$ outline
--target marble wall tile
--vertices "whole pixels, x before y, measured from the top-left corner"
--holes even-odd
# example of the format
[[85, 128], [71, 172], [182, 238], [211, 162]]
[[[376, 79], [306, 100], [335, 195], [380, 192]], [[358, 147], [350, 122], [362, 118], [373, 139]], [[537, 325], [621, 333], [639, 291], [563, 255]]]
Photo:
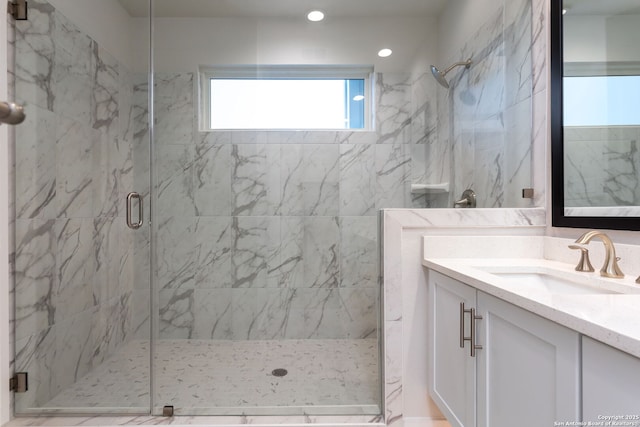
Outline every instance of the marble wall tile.
[[236, 131], [206, 131], [204, 132], [198, 132], [196, 136], [196, 142], [205, 145], [218, 145], [231, 144], [232, 134]]
[[273, 286], [286, 287], [305, 287], [304, 280], [305, 255], [303, 249], [304, 221], [304, 217], [280, 217], [280, 231], [278, 252], [270, 268], [270, 282]]
[[36, 332], [31, 335], [17, 339], [15, 346], [16, 350], [15, 365], [16, 372], [29, 372], [29, 392], [16, 397], [15, 402], [15, 407], [17, 411], [22, 411], [35, 406], [39, 406], [47, 402], [51, 395], [53, 385], [52, 368], [57, 351], [56, 346], [57, 341], [56, 336], [57, 327], [53, 326]]
[[437, 83], [432, 77], [430, 72], [427, 71], [414, 77], [411, 86], [411, 105], [412, 109], [411, 120], [411, 142], [415, 144], [424, 144], [429, 145], [437, 143], [437, 106], [435, 102], [436, 98]]
[[132, 316], [132, 310], [131, 291], [120, 295], [104, 303], [94, 311], [91, 325], [92, 353], [91, 366], [95, 367], [106, 360], [108, 356], [114, 354], [129, 337], [130, 335]]
[[68, 318], [56, 325], [55, 350], [51, 368], [52, 382], [51, 391], [54, 395], [85, 375], [92, 367], [92, 359], [94, 351], [91, 326], [93, 317], [97, 308], [95, 307]]
[[330, 216], [338, 214], [340, 145], [334, 144], [321, 145], [313, 144], [297, 144], [295, 145], [280, 146], [281, 150], [281, 200], [276, 210], [276, 215], [295, 216], [313, 216], [317, 215]]
[[636, 206], [640, 204], [640, 170], [640, 156], [638, 140], [637, 137], [632, 140], [608, 141], [604, 144], [605, 166], [606, 179], [604, 185], [604, 192], [610, 196], [613, 201], [615, 206]]
[[306, 287], [336, 288], [339, 284], [339, 258], [340, 236], [338, 218], [334, 217], [304, 217], [303, 251], [304, 265], [303, 282]]
[[340, 197], [339, 214], [343, 216], [370, 216], [375, 214], [376, 204], [376, 188], [375, 158], [376, 146], [363, 144], [345, 144], [340, 146], [340, 173], [339, 192]]
[[193, 218], [186, 219], [182, 217], [169, 216], [167, 217], [157, 217], [157, 269], [156, 273], [157, 283], [157, 289], [176, 289], [180, 288], [193, 289], [195, 285], [196, 265], [196, 253], [194, 228], [196, 223]]
[[378, 144], [396, 144], [405, 143], [410, 141], [411, 128], [411, 84], [409, 74], [377, 73], [376, 78], [376, 128], [378, 135]]
[[604, 206], [611, 205], [610, 201], [603, 191], [606, 178], [604, 171], [601, 167], [593, 167], [604, 163], [602, 144], [597, 141], [577, 141], [565, 140], [565, 204], [568, 206]]
[[[470, 68], [453, 76], [450, 82], [452, 87], [446, 97], [439, 97], [446, 105], [438, 108], [438, 145], [445, 146], [451, 145], [450, 165], [451, 169], [451, 196], [457, 200], [465, 189], [472, 188], [477, 194], [478, 207], [528, 206], [533, 202], [521, 198], [521, 189], [533, 186], [531, 170], [532, 156], [532, 87], [533, 83], [531, 2], [526, 0], [504, 3], [462, 47], [462, 57], [474, 58]], [[446, 148], [436, 151], [446, 158]], [[454, 62], [460, 58], [450, 58]]]
[[340, 287], [378, 288], [378, 281], [379, 248], [377, 235], [378, 225], [378, 219], [375, 215], [368, 217], [343, 217], [339, 218], [340, 232]]
[[237, 144], [233, 143], [231, 152], [232, 178], [231, 188], [233, 215], [238, 216], [250, 215], [254, 216], [275, 215], [282, 194], [281, 179], [281, 150], [279, 145], [255, 144]]
[[[533, 133], [531, 127], [524, 126], [520, 125], [532, 119], [532, 99], [528, 98], [523, 101], [508, 108], [505, 112], [504, 117], [506, 129], [505, 142], [505, 159], [504, 174], [505, 184], [507, 188], [520, 189], [533, 187], [533, 169], [532, 144], [525, 144], [520, 142], [532, 140]], [[529, 199], [525, 199], [516, 191], [510, 191], [505, 193], [504, 200], [504, 206], [513, 207], [531, 207], [533, 202]]]
[[637, 165], [640, 164], [638, 149], [639, 132], [637, 127], [593, 128], [567, 128], [565, 132], [565, 201], [568, 206], [634, 206], [640, 204], [640, 173]]
[[149, 340], [151, 335], [150, 331], [151, 303], [150, 305], [151, 296], [150, 287], [148, 286], [144, 289], [135, 289], [132, 291], [131, 302], [132, 309], [131, 316], [131, 328], [129, 336], [132, 340]]
[[411, 175], [410, 168], [411, 161], [408, 144], [380, 144], [375, 146], [376, 193], [376, 209], [395, 207], [404, 207], [409, 197], [408, 189], [410, 184]]
[[233, 283], [232, 278], [232, 221], [231, 217], [199, 217], [194, 220], [193, 234], [194, 262], [196, 287], [200, 289], [207, 288], [222, 288], [231, 287]]
[[505, 19], [504, 42], [506, 95], [505, 104], [509, 107], [531, 98], [533, 92], [532, 55], [532, 36], [531, 1], [527, 0], [505, 1]]
[[195, 123], [196, 119], [194, 97], [194, 75], [190, 73], [155, 73], [154, 89], [155, 135], [156, 143], [160, 146], [168, 144], [193, 144], [195, 140]]
[[292, 299], [294, 291], [289, 289], [234, 289], [232, 297], [232, 318], [234, 334], [234, 339], [283, 339], [285, 332]]
[[194, 196], [193, 168], [194, 164], [194, 145], [163, 144], [156, 147], [157, 182], [156, 186], [157, 196], [157, 210], [164, 215], [171, 215], [179, 217], [194, 217], [196, 210]]
[[184, 339], [193, 338], [194, 320], [194, 289], [177, 288], [179, 289], [160, 289], [158, 292], [158, 329], [159, 336], [163, 338]]
[[378, 336], [378, 328], [381, 318], [380, 303], [380, 290], [376, 287], [369, 287], [363, 288], [357, 288], [339, 289], [338, 293], [342, 304], [342, 308], [338, 314], [339, 319], [344, 331], [344, 337], [353, 339], [374, 338]]
[[57, 238], [54, 228], [55, 220], [27, 220], [17, 219], [16, 224], [16, 245], [14, 282], [15, 290], [15, 327], [16, 339], [20, 340], [29, 336], [38, 331], [44, 330], [53, 325], [56, 308], [54, 304], [54, 295], [57, 288], [56, 260]]
[[262, 288], [268, 286], [280, 286], [278, 267], [281, 265], [279, 256], [281, 227], [281, 223], [279, 217], [233, 217], [232, 222], [231, 242], [232, 246], [231, 268], [232, 286], [236, 288], [244, 288], [248, 287]]
[[119, 124], [120, 112], [119, 106], [121, 101], [119, 93], [121, 85], [120, 78], [120, 67], [118, 61], [96, 42], [92, 42], [91, 56], [94, 84], [93, 83], [92, 100], [91, 121], [94, 129], [99, 129], [115, 138], [120, 136], [120, 128]]
[[55, 322], [66, 320], [88, 309], [94, 305], [94, 289], [92, 285], [96, 268], [96, 260], [94, 254], [94, 234], [93, 219], [61, 219], [56, 221], [54, 227], [56, 238], [58, 242], [56, 257], [57, 288], [53, 300], [55, 307]]
[[209, 216], [213, 215], [226, 216], [231, 216], [231, 146], [227, 144], [197, 144], [195, 147], [193, 165], [193, 189], [195, 208], [196, 216]]
[[[488, 129], [482, 130], [476, 130], [474, 137], [475, 146], [474, 181], [474, 188], [476, 189], [477, 205], [478, 208], [497, 208], [502, 207], [504, 199], [504, 173], [503, 168], [505, 163], [504, 134], [497, 125], [495, 130]], [[488, 118], [499, 124], [500, 118]], [[481, 193], [479, 189], [484, 190]]]
[[284, 339], [306, 339], [341, 338], [345, 337], [345, 329], [341, 321], [340, 313], [343, 311], [337, 289], [317, 289], [299, 288], [292, 293]]
[[53, 111], [59, 115], [76, 121], [84, 126], [92, 126], [91, 120], [93, 88], [93, 81], [92, 52], [93, 42], [90, 37], [79, 31], [76, 26], [56, 11], [54, 15], [55, 22], [54, 29], [54, 43], [56, 47], [53, 71]]
[[47, 2], [43, 0], [35, 0], [30, 2], [29, 20], [16, 22], [16, 54], [15, 58], [16, 98], [18, 103], [36, 105], [52, 112], [54, 101], [54, 87], [53, 83], [54, 65], [54, 45], [53, 34], [55, 25], [54, 14], [55, 9]]
[[94, 183], [93, 174], [93, 163], [94, 149], [97, 142], [96, 133], [91, 128], [71, 119], [59, 118], [56, 133], [56, 204], [59, 217], [91, 217], [93, 212]]
[[97, 139], [91, 151], [93, 167], [91, 176], [92, 180], [91, 186], [93, 199], [92, 203], [93, 217], [114, 217], [119, 215], [124, 216], [124, 202], [126, 195], [125, 190], [131, 191], [131, 186], [127, 189], [121, 179], [129, 173], [131, 166], [131, 150], [129, 144], [123, 143], [116, 137], [112, 137], [105, 133], [100, 132], [96, 135]]
[[193, 335], [199, 339], [233, 339], [234, 335], [232, 325], [232, 295], [235, 290], [229, 288], [224, 289], [196, 289], [194, 292], [194, 318]]
[[57, 187], [56, 182], [56, 116], [47, 110], [34, 105], [30, 109], [23, 125], [16, 128], [16, 137], [15, 160], [16, 219], [38, 218], [55, 219], [57, 214], [57, 208], [55, 201]]

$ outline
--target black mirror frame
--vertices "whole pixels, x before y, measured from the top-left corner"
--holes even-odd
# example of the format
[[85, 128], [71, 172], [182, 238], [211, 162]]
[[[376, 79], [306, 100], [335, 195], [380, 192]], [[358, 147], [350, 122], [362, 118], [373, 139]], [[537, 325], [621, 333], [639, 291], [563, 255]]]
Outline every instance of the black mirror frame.
[[550, 119], [551, 133], [551, 175], [552, 227], [559, 227], [628, 230], [640, 230], [640, 217], [566, 216], [564, 212], [564, 155], [563, 122], [563, 96], [562, 91], [563, 69], [563, 49], [562, 0], [551, 0], [550, 21], [551, 25], [550, 50], [550, 89], [551, 115]]

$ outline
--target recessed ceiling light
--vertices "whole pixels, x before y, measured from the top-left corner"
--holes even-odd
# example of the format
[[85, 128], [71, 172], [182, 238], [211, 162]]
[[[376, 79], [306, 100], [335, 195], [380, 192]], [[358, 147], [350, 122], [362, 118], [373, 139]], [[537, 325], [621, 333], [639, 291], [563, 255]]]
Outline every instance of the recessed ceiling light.
[[364, 95], [357, 95], [353, 97], [353, 101], [361, 101], [365, 99]]
[[385, 49], [382, 49], [378, 52], [378, 56], [383, 58], [388, 57], [392, 54], [392, 50], [388, 48], [383, 48]]
[[307, 15], [307, 18], [309, 21], [316, 22], [322, 21], [324, 19], [325, 15], [322, 11], [318, 10], [312, 10], [314, 11], [310, 11]]

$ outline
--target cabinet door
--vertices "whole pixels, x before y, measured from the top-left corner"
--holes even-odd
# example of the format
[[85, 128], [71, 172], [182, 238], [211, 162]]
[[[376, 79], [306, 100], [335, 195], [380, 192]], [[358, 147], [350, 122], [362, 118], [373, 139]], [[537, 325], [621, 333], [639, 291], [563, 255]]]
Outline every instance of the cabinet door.
[[584, 336], [582, 340], [583, 410], [583, 421], [602, 421], [598, 416], [620, 416], [625, 417], [617, 421], [636, 423], [633, 425], [640, 425], [640, 397], [640, 359]]
[[[475, 300], [476, 290], [455, 280], [433, 271], [429, 271], [429, 363], [429, 391], [432, 398], [453, 427], [475, 427], [475, 359], [469, 356], [469, 343], [465, 343], [465, 348], [460, 348], [460, 303], [465, 303], [465, 307], [475, 307]], [[467, 329], [464, 334], [469, 334], [469, 316], [465, 315]]]
[[478, 292], [478, 310], [483, 319], [478, 321], [478, 344], [484, 346], [478, 353], [478, 427], [528, 427], [553, 426], [555, 421], [579, 421], [579, 334], [553, 322], [491, 296]]

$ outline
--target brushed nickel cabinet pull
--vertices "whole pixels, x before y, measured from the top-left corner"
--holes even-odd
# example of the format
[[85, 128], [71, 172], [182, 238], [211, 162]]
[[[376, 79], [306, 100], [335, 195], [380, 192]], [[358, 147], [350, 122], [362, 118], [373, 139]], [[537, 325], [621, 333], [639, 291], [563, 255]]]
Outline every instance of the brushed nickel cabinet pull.
[[[471, 345], [470, 346], [470, 356], [474, 358], [476, 354], [476, 350], [482, 349], [482, 346], [476, 344], [476, 321], [482, 319], [482, 316], [476, 314], [476, 308], [465, 309], [465, 304], [460, 302], [460, 347], [464, 348], [465, 341], [469, 341]], [[470, 325], [470, 336], [464, 336], [464, 318], [466, 313], [469, 313], [471, 322]]]
[[464, 314], [466, 313], [465, 306], [464, 302], [461, 302], [460, 305], [460, 348], [464, 348], [465, 337], [464, 336]]
[[471, 335], [470, 339], [471, 343], [470, 356], [474, 358], [476, 354], [476, 350], [482, 349], [482, 346], [476, 344], [476, 320], [481, 320], [482, 316], [476, 314], [476, 310], [473, 308], [470, 309], [471, 319]]

